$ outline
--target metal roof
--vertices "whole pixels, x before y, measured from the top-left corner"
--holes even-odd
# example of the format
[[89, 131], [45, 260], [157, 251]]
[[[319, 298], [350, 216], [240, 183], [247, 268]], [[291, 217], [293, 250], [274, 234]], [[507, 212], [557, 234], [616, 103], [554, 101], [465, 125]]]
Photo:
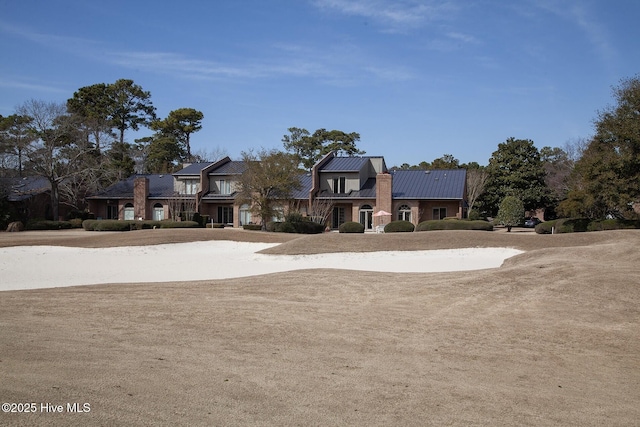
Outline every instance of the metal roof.
[[393, 173], [393, 180], [392, 197], [395, 199], [454, 199], [458, 200], [463, 199], [466, 179], [466, 169], [454, 169], [452, 170], [432, 170], [426, 171], [398, 170]]
[[118, 182], [95, 194], [87, 198], [90, 199], [128, 199], [133, 198], [134, 192], [134, 183], [136, 178], [145, 177], [149, 179], [149, 198], [166, 198], [174, 196], [174, 177], [170, 174], [148, 174], [146, 175], [134, 175], [123, 181]]
[[209, 175], [233, 175], [242, 174], [247, 169], [246, 165], [244, 161], [229, 161], [225, 163], [209, 172]]
[[7, 198], [10, 202], [16, 202], [26, 200], [35, 195], [44, 193], [50, 191], [51, 186], [47, 178], [40, 176], [30, 176], [27, 177], [0, 178], [3, 187], [4, 185], [8, 191]]
[[320, 172], [359, 172], [365, 164], [369, 163], [369, 159], [365, 157], [332, 157], [326, 164], [320, 168]]
[[185, 175], [199, 176], [201, 171], [208, 166], [212, 164], [212, 162], [205, 162], [201, 163], [194, 163], [172, 174], [175, 176], [187, 176]]

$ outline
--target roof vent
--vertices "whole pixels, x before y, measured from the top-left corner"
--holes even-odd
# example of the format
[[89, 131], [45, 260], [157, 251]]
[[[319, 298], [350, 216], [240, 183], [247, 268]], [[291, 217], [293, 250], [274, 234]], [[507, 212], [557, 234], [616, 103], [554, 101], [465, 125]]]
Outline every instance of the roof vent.
[[425, 170], [425, 174], [429, 174], [432, 172], [429, 170]]
[[159, 178], [162, 178], [164, 176], [161, 174], [160, 173]]

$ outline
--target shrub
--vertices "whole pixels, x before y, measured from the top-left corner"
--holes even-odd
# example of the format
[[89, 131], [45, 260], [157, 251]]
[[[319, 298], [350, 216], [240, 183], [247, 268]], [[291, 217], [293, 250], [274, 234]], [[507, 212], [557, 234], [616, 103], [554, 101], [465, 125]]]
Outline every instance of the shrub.
[[276, 232], [279, 227], [279, 224], [281, 224], [281, 222], [275, 221], [268, 221], [266, 225], [266, 231], [271, 232]]
[[456, 221], [448, 220], [430, 220], [419, 223], [415, 230], [416, 231], [425, 231], [448, 230], [469, 230], [492, 231], [494, 227], [490, 223], [481, 220], [471, 221], [464, 221], [460, 220]]
[[[131, 221], [111, 220], [95, 220], [91, 227], [91, 231], [130, 231], [131, 227]], [[89, 221], [94, 221], [92, 220], [86, 220], [83, 225]]]
[[474, 209], [475, 210], [470, 210], [468, 213], [468, 219], [473, 221], [480, 220], [481, 218], [480, 212]]
[[164, 220], [160, 222], [160, 228], [199, 228], [200, 224], [194, 221], [168, 221]]
[[413, 232], [415, 228], [414, 224], [408, 221], [400, 220], [396, 220], [398, 221], [393, 221], [385, 225], [384, 230], [385, 233], [402, 232]]
[[342, 233], [364, 233], [365, 228], [364, 225], [358, 222], [345, 222], [339, 226], [339, 232]]
[[71, 229], [73, 224], [67, 221], [62, 221], [40, 220], [34, 220], [36, 221], [31, 221], [27, 223], [25, 229], [30, 230], [48, 230]]
[[610, 219], [600, 220], [593, 221], [588, 225], [587, 230], [590, 231], [616, 230], [619, 229], [636, 229], [640, 228], [640, 220]]
[[71, 224], [72, 228], [81, 228], [83, 220], [80, 218], [74, 218], [67, 221]]
[[588, 228], [590, 220], [586, 218], [565, 218], [557, 220], [555, 228], [555, 232], [559, 233], [586, 232]]
[[553, 221], [548, 221], [537, 224], [535, 228], [535, 232], [538, 234], [550, 234], [553, 232], [556, 225], [557, 220], [551, 220]]
[[320, 224], [306, 219], [302, 221], [295, 224], [296, 232], [302, 234], [318, 234], [324, 232], [324, 225]]
[[514, 196], [506, 196], [502, 201], [499, 208], [498, 214], [495, 221], [507, 227], [507, 231], [510, 232], [513, 226], [521, 225], [524, 220], [524, 209], [523, 202], [518, 198]]
[[258, 230], [262, 230], [262, 225], [258, 224], [244, 224], [243, 227], [243, 229], [248, 230], [252, 230], [256, 231]]

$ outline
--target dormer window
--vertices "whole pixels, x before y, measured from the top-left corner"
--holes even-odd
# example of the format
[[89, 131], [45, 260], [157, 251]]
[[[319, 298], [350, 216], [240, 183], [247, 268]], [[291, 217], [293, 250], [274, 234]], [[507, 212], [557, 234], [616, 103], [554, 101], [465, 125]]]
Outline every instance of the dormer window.
[[333, 193], [340, 194], [342, 194], [346, 193], [346, 178], [344, 177], [333, 178]]
[[231, 194], [231, 182], [228, 180], [226, 180], [222, 179], [224, 180], [219, 180], [218, 184], [220, 194], [224, 194], [226, 195]]
[[185, 193], [183, 194], [190, 195], [196, 195], [199, 190], [199, 181], [197, 180], [185, 180]]

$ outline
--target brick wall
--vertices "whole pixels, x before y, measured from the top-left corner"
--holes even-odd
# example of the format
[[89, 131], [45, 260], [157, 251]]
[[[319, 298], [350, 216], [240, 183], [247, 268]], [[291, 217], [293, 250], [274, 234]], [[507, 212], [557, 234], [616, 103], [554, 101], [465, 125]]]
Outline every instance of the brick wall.
[[134, 184], [134, 215], [135, 219], [151, 219], [147, 217], [147, 199], [149, 192], [149, 182], [148, 178], [141, 177], [135, 179]]
[[[393, 214], [392, 195], [392, 175], [388, 173], [378, 173], [376, 176], [376, 205], [374, 208], [374, 214], [382, 210], [386, 211]], [[394, 216], [378, 217], [374, 217], [374, 226], [389, 223], [393, 217]]]

